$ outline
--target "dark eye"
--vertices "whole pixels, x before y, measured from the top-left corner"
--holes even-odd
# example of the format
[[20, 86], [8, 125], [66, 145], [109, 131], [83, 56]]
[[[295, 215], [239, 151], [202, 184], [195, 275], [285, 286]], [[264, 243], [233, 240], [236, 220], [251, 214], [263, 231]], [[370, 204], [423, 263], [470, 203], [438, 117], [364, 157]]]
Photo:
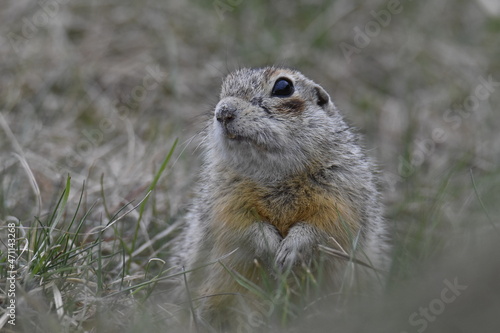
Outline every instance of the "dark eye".
[[294, 92], [294, 88], [292, 82], [289, 80], [285, 78], [279, 78], [275, 83], [273, 88], [272, 91], [272, 96], [281, 97], [287, 97], [291, 96]]

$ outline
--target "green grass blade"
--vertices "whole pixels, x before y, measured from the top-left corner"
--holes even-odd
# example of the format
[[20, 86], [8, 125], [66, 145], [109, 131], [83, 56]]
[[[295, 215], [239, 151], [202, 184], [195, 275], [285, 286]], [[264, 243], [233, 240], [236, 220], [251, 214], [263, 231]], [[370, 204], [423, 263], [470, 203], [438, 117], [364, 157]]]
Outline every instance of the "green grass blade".
[[54, 229], [58, 224], [62, 217], [64, 213], [69, 196], [70, 192], [71, 182], [71, 177], [68, 175], [66, 182], [66, 185], [62, 196], [60, 205], [57, 209], [55, 217], [53, 221], [51, 221], [50, 231], [49, 234], [51, 235]]
[[[173, 144], [169, 152], [161, 165], [152, 182], [148, 188], [148, 192], [151, 192], [156, 186], [159, 180], [171, 158], [176, 147], [179, 139], [176, 139]], [[139, 229], [143, 214], [149, 198], [146, 198], [142, 203], [139, 208], [139, 218], [138, 218], [132, 241], [132, 245], [129, 251], [130, 256], [135, 249], [138, 236]], [[131, 262], [129, 259], [127, 266], [127, 271], [129, 270]]]
[[476, 197], [477, 198], [480, 205], [489, 222], [492, 226], [495, 231], [499, 234], [500, 234], [500, 232], [497, 227], [496, 225], [491, 218], [478, 192], [476, 183], [474, 177], [472, 169], [469, 169], [469, 171], [472, 183]]

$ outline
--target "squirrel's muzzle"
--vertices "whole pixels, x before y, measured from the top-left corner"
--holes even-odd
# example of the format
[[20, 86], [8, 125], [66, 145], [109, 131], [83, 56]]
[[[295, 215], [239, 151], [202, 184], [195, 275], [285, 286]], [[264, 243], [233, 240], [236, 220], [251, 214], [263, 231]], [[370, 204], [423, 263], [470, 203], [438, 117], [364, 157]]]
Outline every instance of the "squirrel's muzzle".
[[235, 119], [237, 110], [235, 106], [226, 104], [224, 104], [217, 108], [215, 116], [216, 116], [217, 121], [221, 123], [226, 124], [230, 122]]

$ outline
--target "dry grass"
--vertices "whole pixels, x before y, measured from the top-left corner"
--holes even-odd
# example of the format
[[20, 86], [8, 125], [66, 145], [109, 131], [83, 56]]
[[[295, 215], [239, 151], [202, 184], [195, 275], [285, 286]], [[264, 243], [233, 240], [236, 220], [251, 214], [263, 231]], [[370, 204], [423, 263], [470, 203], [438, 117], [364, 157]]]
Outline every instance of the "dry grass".
[[[168, 259], [169, 243], [176, 231], [199, 166], [197, 134], [216, 102], [221, 77], [236, 67], [281, 64], [297, 68], [326, 88], [350, 121], [366, 135], [366, 145], [380, 164], [388, 217], [394, 228], [394, 260], [388, 292], [383, 298], [350, 308], [354, 316], [326, 312], [313, 314], [327, 319], [310, 322], [305, 317], [293, 323], [309, 330], [338, 327], [340, 331], [455, 331], [493, 331], [500, 304], [491, 294], [498, 294], [498, 247], [499, 229], [500, 144], [498, 108], [500, 95], [500, 67], [498, 41], [500, 13], [495, 1], [403, 1], [397, 9], [390, 7], [391, 1], [274, 2], [216, 1], [212, 3], [151, 0], [143, 3], [128, 0], [99, 2], [47, 0], [43, 6], [37, 2], [13, 0], [3, 4], [0, 16], [0, 239], [6, 244], [8, 222], [17, 223], [17, 325], [11, 327], [0, 313], [0, 323], [5, 331], [46, 332], [163, 331], [165, 319], [177, 316], [162, 293], [168, 283], [169, 269], [162, 260]], [[426, 326], [409, 321], [412, 313], [440, 298], [446, 280], [456, 279], [469, 287]], [[378, 30], [370, 11], [395, 10]], [[7, 256], [1, 245], [0, 287], [3, 293], [7, 272]], [[348, 62], [340, 47], [344, 42], [358, 47]], [[161, 166], [177, 138], [179, 142], [164, 171]], [[371, 29], [371, 37], [355, 37], [354, 28]], [[0, 301], [5, 309], [7, 298], [2, 294]]]

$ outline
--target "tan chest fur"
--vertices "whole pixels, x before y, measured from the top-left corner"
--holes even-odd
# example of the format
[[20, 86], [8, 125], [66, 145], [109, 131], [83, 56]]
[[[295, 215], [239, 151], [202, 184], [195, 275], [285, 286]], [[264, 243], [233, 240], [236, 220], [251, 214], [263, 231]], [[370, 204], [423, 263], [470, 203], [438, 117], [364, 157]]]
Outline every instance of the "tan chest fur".
[[250, 180], [235, 181], [230, 188], [225, 190], [216, 202], [214, 215], [216, 226], [224, 235], [228, 232], [241, 232], [252, 223], [258, 221], [265, 221], [275, 226], [284, 238], [292, 226], [299, 222], [307, 222], [324, 231], [344, 247], [349, 245], [351, 240], [359, 230], [359, 216], [346, 199], [341, 197], [336, 197], [324, 189], [311, 183], [306, 179], [298, 177], [274, 186], [261, 186]]

